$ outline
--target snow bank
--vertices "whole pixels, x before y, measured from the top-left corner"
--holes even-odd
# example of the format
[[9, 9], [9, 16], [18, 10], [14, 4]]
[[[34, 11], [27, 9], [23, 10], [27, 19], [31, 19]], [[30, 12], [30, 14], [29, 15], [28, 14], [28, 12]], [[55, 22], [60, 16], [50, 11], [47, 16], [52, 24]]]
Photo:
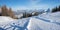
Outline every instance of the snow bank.
[[49, 14], [50, 16], [54, 16], [55, 17], [60, 18], [60, 12], [57, 12]]
[[60, 30], [60, 14], [59, 16], [60, 12], [55, 12], [57, 13], [44, 14], [42, 14], [38, 16], [28, 18], [18, 19], [16, 20], [9, 17], [4, 16], [0, 16], [0, 27], [7, 30]]
[[4, 16], [0, 16], [0, 21], [2, 20], [6, 21], [13, 20], [15, 20], [9, 17]]
[[60, 23], [60, 12], [56, 12], [56, 13], [44, 14], [39, 15], [38, 17], [41, 18], [48, 20], [51, 22], [56, 22]]
[[54, 24], [55, 23], [46, 22], [36, 18], [31, 18], [28, 26], [27, 25], [28, 30], [60, 30], [60, 25]]
[[15, 20], [15, 19], [10, 18], [12, 17], [0, 16], [0, 22], [7, 22]]
[[12, 21], [15, 20], [9, 17], [4, 16], [0, 16], [0, 22]]
[[0, 27], [3, 25], [9, 24], [10, 22], [14, 20], [15, 19], [13, 19], [9, 17], [4, 16], [0, 16]]
[[0, 27], [1, 29], [12, 30], [21, 30], [28, 29], [26, 28], [29, 20], [29, 18], [19, 19], [16, 20], [9, 17], [1, 16], [0, 17]]

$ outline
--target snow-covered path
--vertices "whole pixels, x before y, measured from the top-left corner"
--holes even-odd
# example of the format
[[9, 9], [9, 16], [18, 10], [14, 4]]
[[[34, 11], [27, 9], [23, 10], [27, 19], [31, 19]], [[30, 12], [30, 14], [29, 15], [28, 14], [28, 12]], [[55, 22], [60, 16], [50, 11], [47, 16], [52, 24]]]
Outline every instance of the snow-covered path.
[[0, 22], [0, 30], [4, 29], [4, 30], [29, 30], [26, 28], [29, 22], [29, 18], [19, 19], [18, 20], [13, 20], [13, 19], [11, 19], [12, 21], [10, 21], [10, 19], [8, 21], [7, 20], [8, 17], [5, 17], [6, 20], [5, 21], [3, 21], [4, 19], [2, 19], [2, 18], [4, 18], [4, 17], [1, 18], [1, 22]]
[[[43, 14], [36, 16], [34, 16], [29, 18], [17, 19], [16, 20], [9, 17], [0, 16], [0, 30], [60, 30], [60, 14], [59, 16], [60, 12], [58, 12], [56, 13], [47, 14]], [[57, 14], [57, 15], [56, 16], [56, 14]]]
[[31, 18], [30, 21], [30, 22], [27, 28], [29, 29], [27, 30], [60, 30], [60, 25], [59, 25], [52, 23], [44, 21], [40, 19], [35, 18]]
[[58, 16], [60, 16], [59, 13], [60, 15], [60, 12], [55, 12], [57, 13], [45, 14], [44, 14], [37, 16], [31, 18], [29, 24], [27, 28], [29, 29], [27, 30], [60, 30], [60, 18]]
[[36, 18], [46, 22], [48, 22], [60, 25], [60, 23], [55, 21], [51, 22], [50, 20], [38, 17], [34, 17]]

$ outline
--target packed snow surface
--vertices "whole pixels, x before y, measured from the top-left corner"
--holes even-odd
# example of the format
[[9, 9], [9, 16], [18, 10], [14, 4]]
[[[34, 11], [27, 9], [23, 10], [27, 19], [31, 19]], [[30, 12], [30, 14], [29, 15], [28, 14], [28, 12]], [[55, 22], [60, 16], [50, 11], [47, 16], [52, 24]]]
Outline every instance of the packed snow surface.
[[0, 24], [0, 29], [9, 30], [21, 30], [28, 29], [25, 27], [27, 27], [29, 20], [29, 18], [19, 19], [16, 20], [9, 17], [0, 17], [0, 21], [1, 19]]
[[43, 21], [40, 19], [35, 18], [31, 18], [28, 26], [27, 25], [28, 30], [60, 30], [60, 25], [48, 22]]
[[0, 16], [0, 30], [60, 30], [60, 12], [57, 12], [53, 13], [47, 13], [49, 14], [44, 13], [40, 15], [27, 18], [17, 19], [13, 19], [9, 17], [4, 16]]

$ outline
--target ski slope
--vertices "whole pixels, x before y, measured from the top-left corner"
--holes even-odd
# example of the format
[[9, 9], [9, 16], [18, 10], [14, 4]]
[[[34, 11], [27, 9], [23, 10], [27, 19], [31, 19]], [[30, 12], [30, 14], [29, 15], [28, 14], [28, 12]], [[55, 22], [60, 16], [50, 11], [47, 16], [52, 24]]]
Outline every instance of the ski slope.
[[30, 22], [27, 28], [29, 29], [27, 30], [60, 30], [60, 12], [55, 12], [57, 13], [50, 13], [48, 14], [44, 13], [40, 15], [33, 17], [30, 19]]
[[4, 17], [0, 16], [1, 20], [0, 18], [1, 22], [0, 20], [0, 30], [4, 29], [5, 30], [21, 30], [28, 29], [25, 27], [27, 27], [29, 20], [29, 18], [19, 19], [13, 19], [9, 17]]
[[37, 17], [41, 18], [48, 20], [46, 21], [55, 22], [60, 23], [60, 12], [56, 12], [54, 13], [46, 14], [42, 14]]
[[60, 25], [59, 25], [52, 23], [44, 21], [40, 19], [35, 18], [31, 18], [29, 24], [27, 28], [29, 29], [27, 30], [60, 30]]
[[60, 12], [57, 12], [53, 13], [47, 13], [49, 14], [44, 13], [40, 15], [27, 18], [17, 19], [13, 19], [9, 17], [1, 16], [0, 17], [0, 30], [60, 30]]

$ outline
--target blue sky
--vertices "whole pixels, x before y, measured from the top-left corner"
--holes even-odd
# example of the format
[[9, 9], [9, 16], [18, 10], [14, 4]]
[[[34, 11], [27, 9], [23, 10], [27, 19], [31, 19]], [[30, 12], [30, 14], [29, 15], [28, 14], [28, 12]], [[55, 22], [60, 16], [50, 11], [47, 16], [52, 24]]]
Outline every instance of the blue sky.
[[3, 5], [8, 5], [6, 6], [13, 8], [11, 9], [16, 10], [27, 9], [43, 9], [52, 8], [60, 5], [60, 0], [0, 0], [0, 6]]

